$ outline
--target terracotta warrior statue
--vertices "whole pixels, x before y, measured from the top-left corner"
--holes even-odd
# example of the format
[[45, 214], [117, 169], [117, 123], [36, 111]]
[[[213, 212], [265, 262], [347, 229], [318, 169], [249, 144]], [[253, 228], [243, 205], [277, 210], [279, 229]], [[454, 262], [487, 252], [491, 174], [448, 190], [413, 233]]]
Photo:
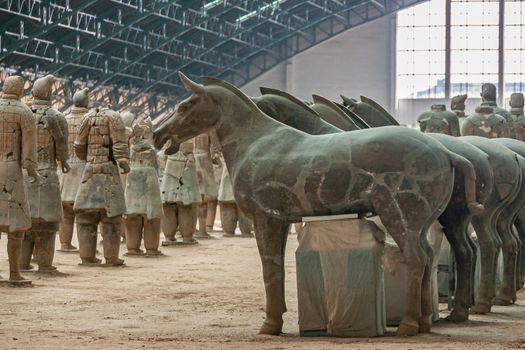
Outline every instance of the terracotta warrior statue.
[[482, 85], [482, 93], [481, 91], [482, 102], [480, 106], [485, 106], [492, 107], [495, 114], [502, 116], [506, 120], [507, 124], [507, 136], [505, 137], [515, 138], [514, 128], [513, 123], [511, 116], [506, 109], [499, 107], [496, 102], [497, 96], [497, 90], [495, 85], [491, 83], [486, 83]]
[[525, 141], [525, 126], [524, 103], [524, 95], [521, 93], [512, 93], [510, 100], [510, 113], [512, 117], [514, 124], [515, 133], [516, 139], [521, 141]]
[[[214, 140], [212, 132], [200, 134], [194, 138], [194, 152], [200, 189], [201, 203], [198, 207], [198, 233], [194, 236], [197, 238], [208, 238], [212, 237], [206, 232], [212, 230], [208, 224], [207, 228], [207, 221], [213, 221], [210, 219], [215, 217], [217, 202], [218, 190], [214, 179], [213, 164], [212, 158], [216, 157], [217, 152], [215, 149], [216, 142]], [[213, 222], [210, 223], [213, 227]]]
[[449, 135], [457, 137], [461, 136], [460, 134], [459, 121], [457, 115], [454, 113], [446, 110], [446, 106], [440, 104], [431, 106], [431, 111], [425, 112], [419, 116], [418, 121], [419, 122], [421, 131], [424, 132], [440, 133]]
[[25, 279], [20, 275], [19, 266], [24, 232], [31, 228], [31, 216], [23, 179], [22, 168], [26, 168], [28, 175], [34, 180], [33, 185], [38, 185], [41, 181], [37, 170], [36, 137], [36, 126], [33, 114], [29, 108], [20, 100], [24, 87], [24, 80], [19, 76], [10, 76], [5, 79], [2, 92], [0, 96], [0, 114], [2, 122], [0, 124], [0, 136], [2, 140], [0, 144], [0, 182], [3, 189], [0, 193], [0, 231], [8, 234], [7, 248], [9, 261], [10, 272], [8, 281], [13, 284], [31, 284], [31, 281]]
[[49, 272], [57, 269], [52, 265], [55, 249], [55, 240], [59, 225], [63, 218], [62, 204], [59, 180], [57, 172], [57, 163], [61, 168], [63, 173], [68, 173], [70, 168], [67, 162], [68, 158], [68, 126], [64, 115], [52, 108], [50, 103], [54, 79], [51, 74], [35, 80], [32, 91], [33, 99], [28, 103], [35, 117], [37, 136], [37, 170], [42, 180], [41, 184], [36, 185], [30, 181], [26, 181], [27, 194], [31, 212], [32, 226], [30, 230], [26, 232], [23, 243], [20, 264], [20, 269], [31, 269], [30, 261], [34, 253], [40, 272]]
[[219, 188], [219, 192], [218, 199], [220, 207], [220, 215], [222, 227], [225, 237], [232, 237], [235, 235], [235, 231], [238, 221], [242, 237], [253, 237], [253, 222], [241, 212], [237, 206], [233, 193], [232, 183], [226, 166], [223, 166], [223, 172]]
[[84, 116], [88, 111], [89, 100], [88, 96], [89, 90], [90, 89], [86, 88], [77, 92], [73, 96], [73, 106], [69, 115], [65, 116], [68, 126], [68, 144], [69, 156], [68, 163], [71, 169], [68, 173], [62, 174], [61, 181], [61, 187], [62, 205], [64, 216], [63, 220], [60, 225], [59, 235], [61, 246], [60, 251], [67, 252], [78, 252], [77, 247], [72, 245], [72, 241], [75, 219], [75, 214], [73, 210], [74, 202], [81, 180], [85, 165], [85, 161], [78, 158], [73, 150], [74, 142], [79, 130], [80, 125]]
[[[128, 141], [128, 145], [131, 149], [132, 143], [131, 145], [131, 140], [133, 132], [133, 123], [136, 119], [136, 115], [129, 111], [128, 111], [121, 114], [122, 120], [126, 129], [126, 133]], [[123, 241], [127, 240], [126, 239], [126, 235], [127, 227], [123, 219], [121, 229], [121, 236]], [[125, 187], [126, 184], [127, 174], [121, 172], [119, 175], [122, 185]]]
[[108, 108], [95, 108], [86, 114], [81, 124], [74, 146], [75, 153], [79, 159], [85, 160], [86, 164], [81, 183], [75, 199], [74, 209], [77, 214], [79, 246], [79, 254], [83, 265], [96, 265], [101, 263], [100, 259], [96, 258], [97, 226], [102, 221], [103, 229], [103, 249], [107, 266], [114, 266], [123, 265], [124, 261], [119, 258], [121, 222], [122, 215], [126, 210], [123, 189], [119, 176], [118, 164], [124, 174], [129, 172], [129, 153], [128, 140], [125, 127], [118, 113]]
[[468, 135], [479, 136], [489, 138], [495, 138], [508, 137], [508, 125], [504, 117], [495, 113], [493, 108], [489, 106], [480, 106], [476, 108], [475, 113], [470, 114], [465, 120], [462, 126], [461, 134], [464, 136], [470, 136]]
[[465, 102], [468, 96], [466, 94], [462, 95], [459, 95], [452, 97], [451, 102], [451, 108], [452, 112], [454, 112], [461, 122], [465, 116], [465, 111], [466, 105], [465, 107]]
[[159, 250], [162, 207], [158, 175], [157, 151], [152, 145], [152, 130], [151, 118], [137, 120], [133, 124], [132, 136], [130, 140], [131, 148], [131, 160], [130, 165], [131, 169], [126, 180], [125, 196], [127, 208], [125, 218], [127, 255], [143, 255], [140, 245], [143, 237], [147, 256], [162, 254]]
[[179, 151], [172, 155], [168, 156], [165, 164], [164, 173], [161, 184], [161, 195], [163, 206], [162, 230], [166, 239], [162, 244], [165, 246], [173, 244], [179, 244], [175, 237], [178, 228], [183, 239], [182, 244], [190, 245], [199, 243], [194, 239], [195, 219], [197, 212], [197, 205], [200, 204], [200, 197], [195, 159], [193, 154], [194, 146], [193, 140], [188, 140], [180, 145]]

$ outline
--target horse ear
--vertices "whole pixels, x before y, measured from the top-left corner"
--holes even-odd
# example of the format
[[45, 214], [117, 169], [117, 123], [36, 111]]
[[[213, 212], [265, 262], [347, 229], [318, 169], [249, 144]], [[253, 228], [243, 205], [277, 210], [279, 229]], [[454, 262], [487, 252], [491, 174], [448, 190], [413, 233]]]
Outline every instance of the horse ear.
[[347, 97], [341, 94], [340, 96], [343, 101], [343, 104], [349, 107], [353, 107], [355, 106], [357, 101], [356, 101], [353, 99]]
[[179, 76], [181, 81], [184, 86], [188, 91], [193, 93], [196, 94], [202, 93], [204, 91], [204, 87], [200, 84], [195, 83], [186, 76], [183, 73], [179, 71]]

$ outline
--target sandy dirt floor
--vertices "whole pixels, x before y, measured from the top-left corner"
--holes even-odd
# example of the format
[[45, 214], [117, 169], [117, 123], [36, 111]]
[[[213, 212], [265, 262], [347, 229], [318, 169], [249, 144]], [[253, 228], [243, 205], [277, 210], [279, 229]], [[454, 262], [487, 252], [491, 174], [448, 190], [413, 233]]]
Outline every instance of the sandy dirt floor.
[[[26, 273], [34, 282], [33, 288], [20, 288], [0, 286], [0, 349], [288, 349], [525, 349], [525, 294], [522, 290], [517, 306], [494, 308], [494, 313], [487, 316], [473, 316], [471, 321], [458, 325], [439, 323], [433, 327], [432, 333], [411, 338], [395, 338], [393, 327], [386, 337], [368, 339], [298, 338], [297, 305], [294, 252], [297, 246], [296, 235], [290, 236], [287, 249], [286, 275], [288, 311], [285, 315], [284, 335], [279, 337], [258, 336], [257, 331], [264, 318], [264, 291], [259, 258], [254, 238], [222, 238], [221, 233], [214, 232], [215, 240], [202, 240], [199, 245], [188, 247], [163, 247], [164, 257], [154, 258], [126, 257], [126, 266], [117, 268], [89, 267], [78, 267], [79, 258], [76, 254], [56, 252], [56, 266], [67, 276], [55, 277]], [[0, 275], [7, 278], [6, 235], [0, 241]]]

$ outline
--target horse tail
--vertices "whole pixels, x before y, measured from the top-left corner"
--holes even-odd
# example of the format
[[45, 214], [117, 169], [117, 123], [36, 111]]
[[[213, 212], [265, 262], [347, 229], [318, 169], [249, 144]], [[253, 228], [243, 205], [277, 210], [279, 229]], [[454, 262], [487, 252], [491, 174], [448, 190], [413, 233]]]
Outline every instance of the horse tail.
[[484, 206], [476, 200], [476, 175], [475, 170], [471, 162], [462, 156], [452, 152], [447, 151], [453, 167], [456, 171], [458, 170], [462, 172], [464, 176], [465, 186], [465, 195], [469, 211], [474, 215], [480, 215], [484, 210]]

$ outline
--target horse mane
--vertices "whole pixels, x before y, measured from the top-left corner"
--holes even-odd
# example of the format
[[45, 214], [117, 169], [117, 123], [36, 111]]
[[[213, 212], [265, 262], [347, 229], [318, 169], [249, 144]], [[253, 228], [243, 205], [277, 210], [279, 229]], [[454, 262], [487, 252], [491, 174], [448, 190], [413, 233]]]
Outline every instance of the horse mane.
[[383, 115], [391, 124], [392, 125], [400, 125], [398, 121], [387, 111], [379, 104], [372, 99], [365, 96], [360, 96], [362, 102], [367, 104], [371, 106]]
[[277, 89], [266, 87], [260, 87], [260, 91], [262, 95], [274, 95], [282, 97], [294, 103], [305, 110], [313, 114], [318, 117], [320, 117], [318, 113], [312, 109], [302, 101], [300, 100], [296, 97], [284, 91], [279, 90]]
[[347, 120], [348, 120], [348, 116], [344, 111], [340, 109], [340, 107], [330, 100], [319, 95], [313, 94], [312, 96], [314, 104], [321, 104], [326, 106], [333, 110], [340, 116]]
[[206, 76], [202, 76], [201, 79], [205, 86], [213, 85], [217, 85], [226, 89], [234, 94], [242, 100], [249, 106], [251, 110], [261, 113], [263, 113], [251, 99], [244, 93], [234, 86], [220, 79], [212, 77]]
[[345, 113], [346, 113], [349, 118], [361, 129], [366, 129], [371, 128], [371, 126], [359, 116], [354, 112], [347, 108], [343, 105], [339, 103], [335, 102], [334, 103]]

